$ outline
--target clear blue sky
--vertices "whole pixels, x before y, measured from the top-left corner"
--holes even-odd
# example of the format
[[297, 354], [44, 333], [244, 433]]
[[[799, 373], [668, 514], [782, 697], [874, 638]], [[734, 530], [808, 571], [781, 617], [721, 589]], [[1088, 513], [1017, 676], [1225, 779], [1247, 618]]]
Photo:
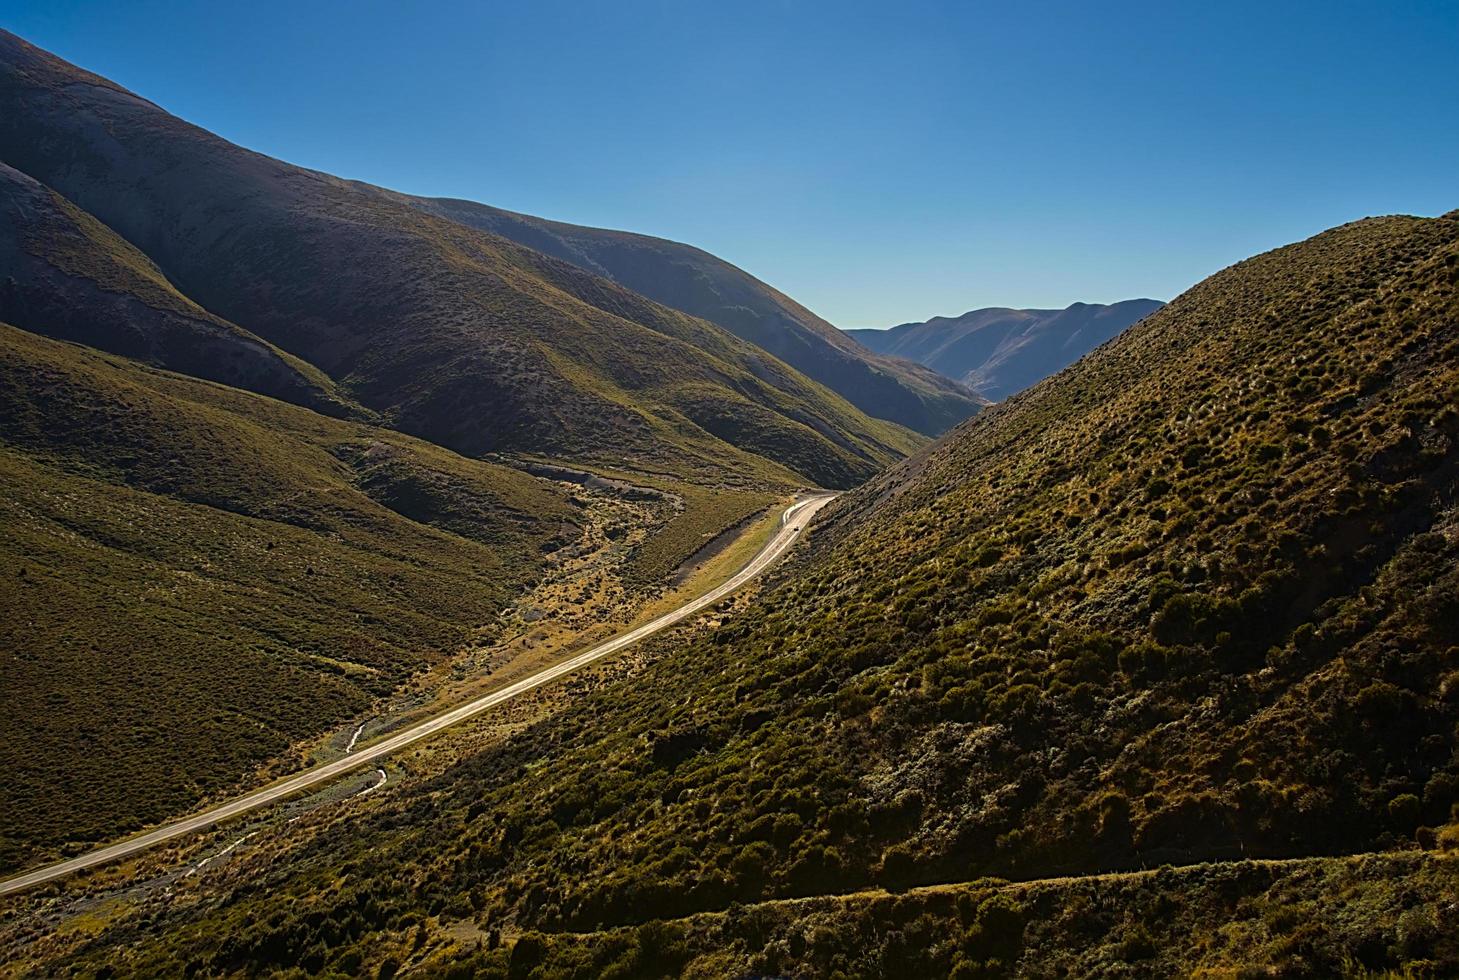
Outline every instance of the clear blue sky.
[[1051, 306], [1143, 296], [1166, 299], [1218, 268], [1253, 253], [1371, 213], [1435, 214], [1459, 207], [1459, 0], [1348, 2], [973, 3], [620, 0], [609, 2], [198, 2], [0, 0], [1, 25], [238, 143], [304, 165], [416, 193], [457, 196], [572, 222], [636, 230], [694, 243], [743, 266], [842, 326], [880, 326], [988, 305]]

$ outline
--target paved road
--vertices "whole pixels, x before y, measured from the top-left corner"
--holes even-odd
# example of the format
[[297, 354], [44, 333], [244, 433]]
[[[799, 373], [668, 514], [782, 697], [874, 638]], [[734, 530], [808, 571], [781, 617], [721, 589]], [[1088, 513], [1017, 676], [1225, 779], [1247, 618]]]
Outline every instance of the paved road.
[[98, 850], [0, 881], [0, 896], [59, 879], [74, 872], [133, 855], [171, 839], [209, 827], [336, 778], [345, 773], [371, 765], [375, 761], [623, 649], [718, 602], [767, 570], [785, 554], [814, 516], [835, 495], [818, 495], [793, 504], [782, 516], [778, 532], [747, 565], [723, 584], [666, 614], [514, 684], [481, 697], [373, 744], [360, 748], [338, 760], [308, 770], [208, 810]]

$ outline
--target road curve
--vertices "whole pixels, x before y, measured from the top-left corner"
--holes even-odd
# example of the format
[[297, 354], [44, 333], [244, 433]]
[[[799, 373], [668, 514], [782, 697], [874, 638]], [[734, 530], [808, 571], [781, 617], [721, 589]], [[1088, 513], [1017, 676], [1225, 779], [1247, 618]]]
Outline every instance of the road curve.
[[106, 847], [0, 881], [0, 895], [7, 895], [61, 878], [72, 873], [137, 854], [156, 845], [244, 814], [368, 765], [428, 737], [621, 650], [715, 604], [766, 571], [782, 557], [802, 533], [816, 512], [836, 495], [821, 494], [796, 502], [782, 514], [778, 531], [745, 567], [718, 587], [660, 617], [524, 679], [413, 726], [382, 741], [360, 748], [340, 759], [297, 774], [213, 808]]

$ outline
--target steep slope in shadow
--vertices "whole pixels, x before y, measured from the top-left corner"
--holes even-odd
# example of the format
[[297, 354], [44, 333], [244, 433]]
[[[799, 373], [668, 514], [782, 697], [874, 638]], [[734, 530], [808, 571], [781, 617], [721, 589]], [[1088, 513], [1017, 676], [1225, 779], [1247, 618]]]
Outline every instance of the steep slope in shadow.
[[342, 396], [324, 373], [240, 328], [205, 311], [176, 291], [151, 261], [101, 223], [34, 179], [0, 163], [0, 267], [6, 271], [0, 286], [0, 319], [33, 331], [99, 348], [180, 372], [291, 401], [331, 415], [367, 414]]

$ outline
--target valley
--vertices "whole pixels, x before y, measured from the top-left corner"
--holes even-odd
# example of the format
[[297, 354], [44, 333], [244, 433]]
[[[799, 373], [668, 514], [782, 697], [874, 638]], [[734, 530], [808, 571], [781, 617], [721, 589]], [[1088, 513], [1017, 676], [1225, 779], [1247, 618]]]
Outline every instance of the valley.
[[[348, 930], [361, 886], [372, 896], [360, 923], [379, 922], [372, 955], [503, 973], [521, 956], [581, 965], [668, 947], [719, 966], [730, 949], [671, 919], [879, 887], [940, 935], [977, 925], [982, 907], [1027, 924], [1029, 944], [974, 940], [942, 963], [1049, 954], [1034, 938], [1070, 888], [1136, 888], [1142, 902], [1236, 876], [1259, 911], [1301, 881], [1349, 877], [1383, 915], [1398, 916], [1389, 868], [1438, 895], [1451, 887], [1450, 758], [1434, 735], [1450, 724], [1452, 485], [1454, 339], [1444, 329], [1454, 298], [1458, 218], [1363, 221], [1239, 265], [1202, 284], [1110, 348], [976, 420], [929, 452], [827, 506], [805, 556], [712, 630], [649, 643], [647, 666], [589, 694], [570, 712], [542, 716], [431, 771], [429, 807], [409, 795], [378, 795], [351, 820], [296, 829], [283, 864], [266, 840], [230, 866], [229, 875], [264, 875], [270, 897], [283, 893]], [[258, 891], [241, 887], [196, 892], [186, 917], [209, 923], [190, 947], [181, 917], [152, 955], [193, 957], [219, 928], [236, 937], [209, 957], [306, 956], [310, 932], [300, 923], [253, 927]], [[1179, 949], [1205, 928], [1198, 920], [1144, 918], [1116, 958]], [[748, 968], [766, 969], [842, 945], [774, 948], [758, 931]], [[1192, 468], [1206, 426], [1235, 426], [1226, 458]], [[859, 928], [856, 902], [818, 907], [823, 929]], [[769, 905], [761, 928], [800, 930], [799, 905]], [[1320, 546], [1331, 578], [1282, 577]], [[329, 898], [311, 883], [337, 866], [357, 885]], [[1352, 526], [1382, 528], [1383, 551], [1350, 550]], [[1442, 954], [1444, 929], [1436, 918], [1412, 948]], [[1206, 938], [1213, 964], [1256, 952]], [[1223, 386], [1196, 367], [1243, 358]], [[1037, 892], [1005, 891], [990, 879], [1051, 880]], [[1164, 411], [1183, 390], [1200, 393], [1189, 414]], [[1294, 269], [1326, 275], [1322, 304]], [[1190, 866], [1175, 876], [1138, 872], [1142, 864]], [[1304, 946], [1306, 957], [1351, 955], [1338, 947]], [[342, 859], [340, 834], [371, 843]], [[129, 914], [107, 927], [142, 940]], [[1347, 865], [1322, 856], [1365, 853], [1375, 857]], [[1370, 762], [1332, 752], [1359, 743]]]
[[[4, 601], [13, 612], [0, 629], [10, 653], [0, 803], [16, 818], [0, 831], [0, 869], [65, 857], [305, 768], [329, 734], [363, 716], [397, 726], [478, 694], [482, 679], [546, 666], [565, 651], [672, 608], [694, 579], [691, 558], [711, 540], [748, 562], [730, 529], [755, 530], [755, 515], [802, 486], [846, 486], [925, 441], [909, 429], [863, 415], [834, 393], [724, 330], [506, 241], [393, 202], [385, 192], [269, 161], [177, 120], [150, 103], [0, 31], [0, 216], [0, 321], [1, 444], [7, 484]], [[106, 213], [101, 219], [38, 179], [38, 172]], [[328, 280], [352, 294], [352, 308], [315, 288]], [[415, 383], [434, 405], [424, 416], [407, 405]], [[101, 156], [109, 167], [72, 166]]]
[[[1188, 27], [1094, 64], [1098, 24], [1071, 33], [1039, 102], [997, 115], [1048, 70], [1049, 25], [978, 48], [1003, 74], [950, 88], [985, 26], [1019, 11], [877, 16], [866, 46], [845, 44], [861, 13], [776, 9], [773, 30], [740, 12], [577, 13], [547, 26], [531, 9], [392, 12], [384, 48], [365, 7], [347, 25], [307, 7], [268, 27], [270, 57], [229, 78], [190, 59], [229, 56], [214, 36], [161, 59], [126, 23], [155, 25], [155, 12], [90, 10], [133, 90], [0, 29], [0, 976], [394, 978], [1441, 976], [1459, 974], [1459, 211], [1366, 215], [1413, 181], [1368, 176], [1413, 155], [1380, 124], [1321, 92], [1374, 73], [1381, 45], [1268, 114], [1203, 103], [1202, 130], [1186, 124], [1185, 100], [1264, 77], [1224, 67], [1159, 89], [1128, 72], [1190, 47]], [[1076, 296], [1173, 296], [1061, 308], [989, 306], [882, 330], [845, 330], [768, 283], [787, 281], [842, 322], [891, 322], [875, 312]], [[1382, 154], [1308, 152], [1329, 118], [1369, 125]], [[453, 196], [466, 187], [522, 209], [555, 201], [572, 223]], [[227, 11], [173, 11], [179, 38]], [[1281, 61], [1311, 65], [1319, 55], [1287, 43]], [[45, 31], [87, 36], [63, 11]], [[1446, 105], [1432, 77], [1416, 104]]]
[[[820, 496], [793, 503], [777, 516], [775, 532], [749, 562], [714, 587], [635, 628], [546, 668], [533, 671], [507, 650], [500, 651], [506, 662], [505, 681], [525, 672], [527, 676], [471, 701], [413, 724], [409, 716], [386, 715], [385, 725], [371, 733], [378, 736], [399, 727], [405, 729], [376, 741], [357, 742], [369, 721], [355, 728], [343, 757], [278, 781], [232, 801], [111, 846], [60, 863], [0, 881], [0, 895], [20, 891], [150, 849], [170, 839], [202, 830], [338, 779], [342, 775], [388, 757], [424, 739], [612, 655], [721, 601], [768, 569], [786, 552], [829, 496]], [[598, 622], [611, 625], [610, 618]]]

